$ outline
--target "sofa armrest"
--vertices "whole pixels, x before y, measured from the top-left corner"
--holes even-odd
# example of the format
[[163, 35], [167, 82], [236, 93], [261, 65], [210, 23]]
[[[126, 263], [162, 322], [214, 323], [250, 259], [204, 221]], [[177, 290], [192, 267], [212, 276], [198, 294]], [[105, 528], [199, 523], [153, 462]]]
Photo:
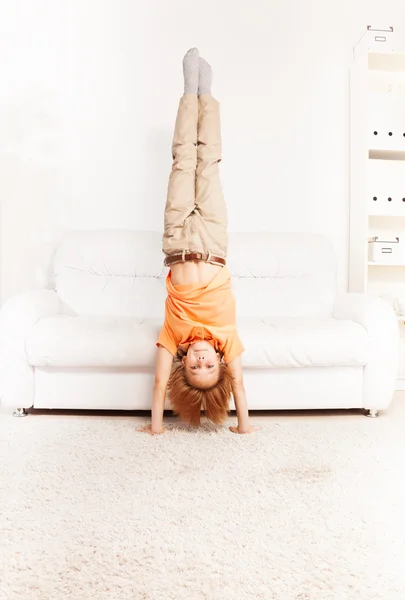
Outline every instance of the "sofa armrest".
[[18, 294], [8, 299], [1, 308], [0, 315], [0, 397], [3, 405], [29, 409], [33, 404], [33, 368], [28, 364], [25, 349], [25, 343], [26, 337], [31, 328], [42, 318], [55, 315], [61, 313], [61, 302], [55, 290], [36, 290]]
[[391, 306], [379, 298], [370, 295], [357, 293], [346, 293], [338, 296], [334, 308], [333, 317], [342, 320], [351, 320], [363, 326], [367, 332], [370, 340], [369, 351], [369, 360], [364, 370], [363, 399], [363, 406], [367, 409], [384, 410], [390, 405], [394, 392], [398, 369], [399, 353], [399, 331], [398, 322]]
[[55, 290], [34, 290], [17, 294], [7, 300], [2, 307], [0, 313], [0, 339], [11, 334], [14, 338], [16, 335], [25, 336], [31, 327], [40, 319], [44, 317], [53, 316], [61, 312], [61, 302], [56, 291]]

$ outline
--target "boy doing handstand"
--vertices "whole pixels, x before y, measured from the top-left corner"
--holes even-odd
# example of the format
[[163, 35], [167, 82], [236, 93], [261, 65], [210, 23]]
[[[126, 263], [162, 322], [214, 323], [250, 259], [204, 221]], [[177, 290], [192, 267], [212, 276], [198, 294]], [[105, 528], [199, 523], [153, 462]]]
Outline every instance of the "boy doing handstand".
[[164, 224], [163, 249], [166, 265], [171, 268], [166, 280], [167, 294], [164, 325], [157, 342], [158, 352], [152, 406], [152, 423], [142, 430], [152, 434], [164, 433], [163, 421], [164, 405], [167, 390], [174, 413], [190, 424], [198, 426], [202, 409], [212, 422], [223, 423], [227, 417], [230, 398], [233, 393], [237, 414], [238, 426], [229, 428], [235, 433], [251, 433], [255, 429], [250, 426], [241, 365], [241, 355], [244, 349], [236, 331], [235, 303], [230, 273], [226, 265], [227, 247], [227, 213], [220, 180], [218, 166], [221, 159], [221, 140], [219, 104], [211, 95], [211, 66], [199, 56], [198, 50], [194, 48], [187, 53], [183, 60], [185, 87], [178, 109], [172, 148], [173, 164], [169, 182]]

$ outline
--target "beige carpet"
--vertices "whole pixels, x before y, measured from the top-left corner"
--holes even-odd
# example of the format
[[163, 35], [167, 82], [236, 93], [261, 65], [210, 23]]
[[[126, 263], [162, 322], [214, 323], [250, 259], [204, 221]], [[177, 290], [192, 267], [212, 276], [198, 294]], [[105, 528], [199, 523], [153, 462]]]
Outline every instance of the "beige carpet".
[[278, 414], [254, 420], [262, 429], [253, 436], [236, 436], [224, 428], [205, 427], [194, 432], [173, 423], [167, 436], [152, 438], [135, 432], [142, 419], [127, 416], [33, 415], [17, 421], [2, 409], [0, 431], [0, 532], [0, 600], [253, 600], [405, 600], [405, 399], [397, 399], [390, 414], [373, 421], [357, 413], [313, 414]]

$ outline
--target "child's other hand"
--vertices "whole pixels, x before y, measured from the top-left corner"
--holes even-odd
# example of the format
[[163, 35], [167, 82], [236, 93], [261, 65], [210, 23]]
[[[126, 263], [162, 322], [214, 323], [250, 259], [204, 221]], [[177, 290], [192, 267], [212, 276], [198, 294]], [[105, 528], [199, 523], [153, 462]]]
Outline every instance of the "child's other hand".
[[162, 426], [160, 430], [152, 430], [151, 424], [144, 426], [137, 430], [138, 432], [142, 432], [147, 433], [151, 435], [160, 435], [166, 432], [167, 430], [167, 428]]
[[237, 434], [249, 434], [259, 430], [259, 428], [254, 426], [249, 425], [246, 427], [242, 428], [238, 426], [239, 427], [231, 426], [229, 427], [230, 431]]

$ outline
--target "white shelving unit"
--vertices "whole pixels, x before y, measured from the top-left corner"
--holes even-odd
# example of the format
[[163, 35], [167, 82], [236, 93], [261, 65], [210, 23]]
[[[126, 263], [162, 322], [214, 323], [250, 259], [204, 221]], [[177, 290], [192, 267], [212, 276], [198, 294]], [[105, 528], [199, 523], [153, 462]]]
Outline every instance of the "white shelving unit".
[[[354, 58], [350, 75], [350, 235], [349, 292], [367, 292], [396, 302], [399, 313], [405, 313], [405, 53], [394, 51], [393, 28], [385, 28], [381, 33], [369, 28], [354, 49]], [[369, 261], [368, 243], [374, 236], [387, 241], [399, 239], [400, 254], [393, 257], [391, 265], [385, 260]], [[397, 389], [405, 389], [405, 314], [397, 314], [402, 334]]]

